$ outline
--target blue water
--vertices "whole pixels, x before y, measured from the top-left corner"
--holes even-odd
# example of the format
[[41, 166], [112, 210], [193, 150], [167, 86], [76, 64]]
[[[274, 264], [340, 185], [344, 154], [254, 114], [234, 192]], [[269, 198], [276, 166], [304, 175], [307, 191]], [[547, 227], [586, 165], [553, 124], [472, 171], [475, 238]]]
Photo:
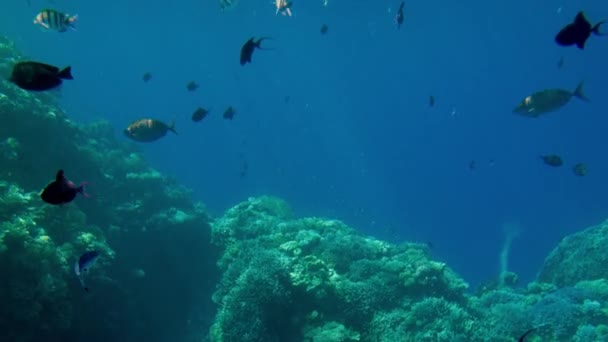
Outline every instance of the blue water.
[[[593, 23], [608, 17], [608, 5], [595, 1], [407, 1], [405, 7], [405, 23], [398, 31], [392, 21], [398, 1], [358, 1], [330, 0], [326, 8], [321, 1], [295, 1], [293, 18], [277, 16], [271, 2], [242, 0], [234, 10], [222, 13], [216, 1], [32, 1], [10, 0], [0, 5], [0, 32], [15, 40], [19, 48], [33, 59], [72, 68], [75, 80], [63, 84], [60, 102], [74, 121], [89, 122], [101, 119], [112, 121], [121, 140], [121, 130], [132, 121], [148, 115], [168, 122], [176, 118], [177, 137], [171, 134], [156, 143], [141, 146], [151, 164], [194, 190], [194, 196], [217, 214], [251, 195], [272, 194], [288, 199], [296, 214], [336, 217], [361, 231], [396, 242], [408, 240], [431, 242], [437, 259], [446, 261], [472, 284], [497, 276], [504, 222], [517, 222], [522, 233], [513, 243], [508, 266], [526, 281], [532, 280], [548, 251], [564, 236], [606, 218], [608, 205], [608, 162], [605, 155], [608, 37], [591, 37], [585, 51], [557, 46], [552, 37], [582, 9]], [[591, 104], [575, 99], [560, 111], [533, 120], [515, 115], [511, 111], [527, 94], [547, 88], [573, 89], [582, 79]], [[31, 23], [36, 13], [45, 6], [80, 15], [75, 32], [46, 32]], [[253, 35], [273, 37], [262, 44], [274, 50], [255, 52], [252, 65], [240, 66], [238, 61], [240, 46]], [[565, 166], [553, 169], [540, 163], [539, 154], [557, 153], [565, 159]], [[200, 123], [190, 122], [190, 115], [199, 105], [212, 108], [211, 115]], [[570, 166], [584, 161], [590, 170], [586, 178], [575, 177]], [[222, 120], [221, 113], [230, 104], [238, 111], [234, 121]], [[187, 92], [184, 85], [193, 79], [202, 86], [195, 92]], [[141, 76], [149, 70], [154, 78], [145, 85]], [[248, 175], [239, 177], [243, 161], [248, 162]], [[330, 26], [327, 36], [318, 33], [323, 22]], [[429, 95], [436, 97], [436, 106], [428, 108]], [[469, 160], [476, 160], [476, 170], [468, 170]], [[560, 71], [556, 64], [562, 55], [565, 63]]]

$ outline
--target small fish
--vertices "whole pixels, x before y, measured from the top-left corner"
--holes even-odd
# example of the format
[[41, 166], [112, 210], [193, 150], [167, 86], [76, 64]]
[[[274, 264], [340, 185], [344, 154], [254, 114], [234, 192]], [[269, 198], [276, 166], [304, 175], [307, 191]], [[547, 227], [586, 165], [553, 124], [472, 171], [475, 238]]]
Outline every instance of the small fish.
[[533, 329], [530, 329], [523, 334], [518, 340], [518, 342], [523, 342], [525, 341], [525, 337], [531, 333], [535, 330], [537, 329], [535, 328], [531, 328]]
[[149, 72], [145, 72], [147, 73], [144, 73], [143, 78], [142, 76], [143, 81], [147, 83], [148, 82], [151, 80], [152, 76], [153, 75]]
[[37, 62], [27, 61], [29, 62], [20, 62], [15, 65], [11, 73], [10, 81], [22, 89], [33, 91], [43, 91], [52, 89], [62, 84], [62, 79], [72, 80], [71, 69], [69, 66], [62, 70], [54, 66]]
[[475, 160], [471, 160], [468, 165], [469, 169], [472, 171], [476, 169], [476, 162]]
[[255, 41], [255, 37], [252, 37], [242, 46], [240, 54], [240, 64], [243, 65], [248, 64], [246, 63], [251, 63], [253, 53], [257, 47], [257, 49], [261, 49], [268, 50], [261, 47], [261, 42], [266, 39], [270, 39], [266, 37], [262, 37]]
[[247, 174], [248, 170], [248, 162], [245, 160], [243, 160], [241, 166], [240, 174], [240, 178], [245, 178]]
[[433, 107], [435, 104], [435, 98], [432, 94], [429, 98], [429, 107]]
[[549, 154], [551, 155], [541, 155], [540, 157], [546, 165], [552, 166], [555, 167], [559, 167], [563, 165], [563, 161], [561, 157], [557, 155], [553, 154]]
[[203, 119], [207, 116], [209, 112], [207, 109], [200, 107], [196, 109], [192, 115], [192, 121], [197, 122], [201, 121]]
[[73, 30], [75, 29], [74, 24], [78, 17], [78, 15], [73, 16], [51, 9], [44, 9], [38, 13], [33, 22], [35, 24], [40, 25], [46, 29], [51, 29], [60, 32], [65, 32], [69, 28]]
[[88, 196], [85, 191], [85, 186], [88, 182], [82, 182], [79, 186], [75, 186], [74, 183], [66, 179], [64, 175], [64, 171], [60, 169], [57, 173], [54, 181], [50, 183], [45, 187], [40, 195], [41, 199], [45, 202], [54, 205], [61, 205], [73, 201], [78, 193], [88, 198]]
[[221, 11], [225, 11], [234, 9], [237, 5], [238, 4], [238, 0], [220, 0], [219, 2]]
[[397, 26], [399, 30], [402, 24], [404, 20], [404, 15], [403, 10], [404, 6], [404, 2], [402, 1], [396, 15], [395, 16], [394, 21]]
[[564, 64], [564, 59], [562, 55], [558, 61], [557, 65], [558, 69], [562, 69], [562, 68]]
[[75, 273], [79, 279], [81, 286], [86, 292], [90, 292], [84, 281], [84, 276], [89, 270], [93, 265], [99, 256], [99, 252], [95, 251], [88, 251], [81, 255], [77, 262], [75, 263], [74, 268]]
[[327, 24], [323, 24], [320, 29], [320, 33], [323, 35], [325, 35], [328, 31], [328, 26]]
[[573, 22], [562, 28], [555, 37], [556, 44], [563, 46], [567, 46], [576, 45], [580, 50], [584, 49], [585, 44], [592, 33], [596, 35], [607, 35], [599, 32], [599, 30], [601, 25], [606, 23], [606, 21], [601, 21], [594, 26], [586, 19], [584, 14], [581, 10], [576, 16]]
[[573, 171], [576, 176], [578, 176], [582, 177], [586, 175], [588, 171], [587, 168], [587, 166], [583, 163], [579, 163], [573, 166]]
[[230, 106], [224, 111], [223, 116], [224, 119], [232, 120], [234, 116], [236, 113], [235, 109], [231, 106]]
[[291, 8], [293, 4], [292, 0], [291, 2], [286, 0], [275, 0], [276, 12], [275, 14], [281, 13], [284, 16], [292, 16]]
[[165, 136], [167, 131], [171, 131], [176, 134], [177, 134], [176, 130], [174, 129], [175, 123], [174, 121], [171, 125], [167, 125], [159, 120], [146, 118], [133, 121], [124, 131], [125, 136], [133, 140], [140, 142], [152, 142], [157, 140]]
[[190, 91], [195, 91], [200, 86], [194, 81], [190, 81], [186, 86], [187, 90]]
[[558, 110], [559, 109], [568, 103], [573, 96], [588, 102], [589, 100], [583, 92], [583, 82], [581, 82], [573, 92], [561, 89], [549, 89], [536, 92], [524, 98], [521, 103], [512, 111], [523, 116], [532, 117], [537, 117], [542, 114]]

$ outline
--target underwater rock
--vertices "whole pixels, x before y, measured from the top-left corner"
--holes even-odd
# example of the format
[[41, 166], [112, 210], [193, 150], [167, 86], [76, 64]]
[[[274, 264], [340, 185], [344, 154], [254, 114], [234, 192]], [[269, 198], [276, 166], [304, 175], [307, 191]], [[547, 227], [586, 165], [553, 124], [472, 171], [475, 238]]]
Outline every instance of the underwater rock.
[[604, 265], [608, 264], [608, 253], [606, 253], [606, 247], [608, 244], [608, 220], [591, 227], [566, 237], [560, 242], [546, 258], [538, 276], [538, 281], [552, 283], [559, 287], [576, 285], [579, 281], [602, 279], [608, 278], [608, 269], [604, 267], [598, 267], [598, 265]]

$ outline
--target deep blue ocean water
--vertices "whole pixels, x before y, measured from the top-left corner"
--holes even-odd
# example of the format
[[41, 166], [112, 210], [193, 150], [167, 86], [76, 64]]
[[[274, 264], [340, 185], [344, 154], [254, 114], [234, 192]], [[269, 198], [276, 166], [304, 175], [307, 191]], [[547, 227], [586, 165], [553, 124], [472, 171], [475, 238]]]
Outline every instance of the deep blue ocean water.
[[[409, 240], [430, 242], [437, 258], [446, 262], [473, 284], [497, 276], [505, 222], [518, 224], [522, 234], [513, 242], [508, 266], [526, 281], [532, 280], [546, 255], [562, 237], [608, 217], [608, 162], [605, 151], [608, 125], [607, 37], [591, 37], [584, 51], [556, 46], [553, 37], [581, 9], [593, 23], [608, 17], [608, 5], [597, 1], [406, 1], [404, 25], [398, 31], [392, 20], [400, 1], [330, 0], [326, 8], [321, 0], [295, 1], [292, 18], [275, 15], [274, 5], [267, 0], [242, 0], [232, 11], [220, 12], [218, 1], [46, 1], [6, 0], [0, 6], [0, 33], [16, 41], [18, 48], [34, 60], [73, 68], [74, 81], [66, 81], [60, 92], [62, 105], [75, 122], [110, 120], [122, 140], [122, 129], [139, 117], [153, 117], [170, 122], [175, 118], [178, 134], [141, 147], [153, 167], [178, 179], [216, 214], [252, 195], [272, 194], [288, 199], [296, 214], [339, 218], [360, 231], [397, 242]], [[546, 88], [573, 89], [583, 79], [590, 104], [574, 99], [562, 110], [534, 119], [514, 115], [511, 110], [527, 95]], [[63, 33], [47, 32], [31, 23], [37, 12], [45, 6], [78, 15], [77, 30]], [[262, 44], [274, 50], [256, 51], [251, 65], [239, 66], [239, 47], [252, 36], [273, 37]], [[541, 163], [539, 154], [559, 153], [566, 165], [553, 169]], [[189, 119], [197, 106], [212, 108], [210, 116], [196, 124]], [[576, 177], [570, 168], [577, 162], [585, 162], [590, 170], [586, 177]], [[221, 113], [230, 104], [238, 111], [233, 121], [222, 120]], [[187, 92], [185, 86], [192, 79], [202, 86], [195, 92]], [[246, 177], [239, 177], [244, 161], [249, 166]], [[326, 36], [318, 32], [324, 22], [330, 28]], [[145, 71], [154, 75], [149, 83], [142, 82]], [[437, 100], [433, 109], [427, 105], [430, 94]], [[469, 161], [476, 160], [476, 170], [469, 170]], [[563, 57], [565, 66], [558, 70], [557, 63]]]

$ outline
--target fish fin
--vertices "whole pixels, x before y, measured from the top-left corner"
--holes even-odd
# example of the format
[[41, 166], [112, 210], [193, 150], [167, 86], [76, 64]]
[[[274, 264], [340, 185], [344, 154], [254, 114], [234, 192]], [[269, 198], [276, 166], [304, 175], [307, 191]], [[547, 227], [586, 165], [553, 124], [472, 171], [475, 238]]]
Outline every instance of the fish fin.
[[582, 80], [578, 85], [574, 91], [572, 95], [584, 101], [589, 102], [590, 102], [590, 99], [585, 95], [583, 89], [584, 83]]
[[595, 35], [604, 36], [604, 35], [608, 35], [608, 33], [602, 33], [600, 30], [600, 26], [607, 23], [608, 22], [604, 20], [602, 21], [601, 21], [594, 26], [593, 25], [592, 31]]
[[56, 177], [56, 181], [62, 181], [64, 178], [64, 171], [61, 169], [57, 171]]
[[524, 342], [526, 336], [533, 332], [533, 331], [537, 329], [536, 328], [532, 328], [530, 329], [523, 334], [518, 340], [518, 342]]
[[71, 67], [69, 66], [62, 70], [58, 73], [58, 77], [62, 79], [73, 80], [73, 76], [71, 74]]
[[578, 12], [575, 18], [574, 22], [576, 25], [585, 24], [589, 24], [588, 20], [586, 19], [584, 14], [581, 10], [580, 12]]
[[266, 48], [262, 47], [261, 45], [262, 41], [267, 40], [271, 40], [274, 38], [266, 37], [260, 37], [257, 41], [253, 41], [254, 44], [256, 48], [263, 50], [272, 50], [274, 49]]
[[583, 50], [586, 42], [586, 40], [584, 40], [582, 41], [576, 42], [576, 46], [580, 49]]
[[79, 193], [83, 195], [85, 197], [90, 197], [90, 196], [87, 192], [86, 194], [85, 186], [89, 183], [87, 182], [82, 182], [77, 189]]
[[175, 129], [175, 121], [174, 119], [169, 127], [168, 125], [168, 129], [174, 133], [174, 134], [178, 135], [177, 131]]

